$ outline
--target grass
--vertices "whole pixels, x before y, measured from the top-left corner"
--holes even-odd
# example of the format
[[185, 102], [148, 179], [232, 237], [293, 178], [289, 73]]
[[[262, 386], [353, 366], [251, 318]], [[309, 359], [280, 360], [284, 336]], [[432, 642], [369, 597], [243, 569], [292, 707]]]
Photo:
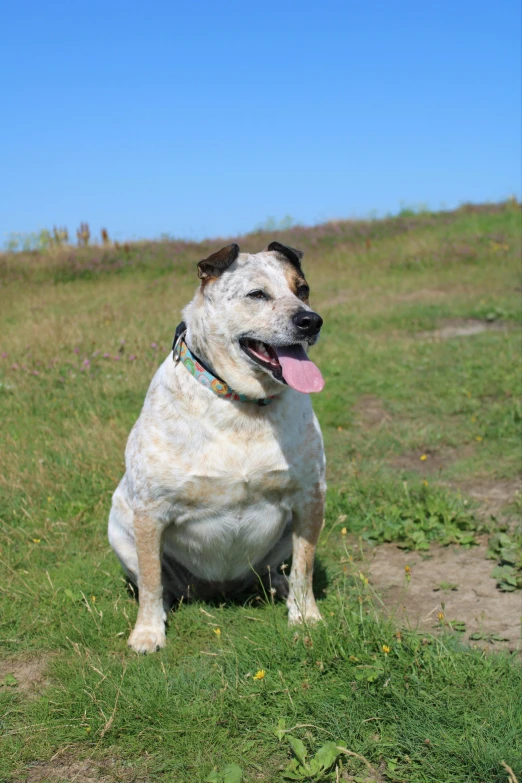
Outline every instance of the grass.
[[[375, 543], [392, 540], [413, 548], [454, 541], [469, 546], [485, 528], [494, 534], [490, 550], [501, 566], [517, 567], [517, 532], [479, 514], [464, 489], [484, 482], [509, 481], [520, 473], [520, 208], [510, 203], [436, 214], [405, 215], [384, 221], [331, 223], [311, 229], [295, 227], [276, 234], [279, 240], [303, 249], [315, 307], [325, 318], [324, 337], [315, 353], [328, 385], [313, 401], [323, 428], [329, 466], [329, 495], [315, 584], [325, 624], [315, 629], [288, 630], [284, 606], [259, 595], [246, 605], [190, 604], [171, 614], [166, 650], [142, 659], [127, 651], [126, 638], [138, 611], [105, 538], [111, 495], [122, 473], [124, 441], [139, 412], [151, 376], [167, 352], [181, 309], [196, 287], [195, 262], [222, 244], [169, 242], [0, 256], [0, 402], [2, 417], [0, 460], [0, 780], [186, 781], [225, 780], [225, 765], [238, 764], [246, 781], [281, 781], [295, 754], [289, 736], [302, 740], [310, 756], [330, 741], [357, 755], [341, 754], [328, 770], [302, 779], [396, 781], [412, 783], [508, 782], [504, 761], [522, 777], [521, 668], [515, 655], [489, 654], [463, 645], [458, 634], [420, 634], [387, 620], [360, 561], [356, 538]], [[421, 334], [472, 320], [494, 326], [471, 338], [442, 339]], [[277, 237], [259, 232], [240, 239], [241, 248], [258, 250]]]

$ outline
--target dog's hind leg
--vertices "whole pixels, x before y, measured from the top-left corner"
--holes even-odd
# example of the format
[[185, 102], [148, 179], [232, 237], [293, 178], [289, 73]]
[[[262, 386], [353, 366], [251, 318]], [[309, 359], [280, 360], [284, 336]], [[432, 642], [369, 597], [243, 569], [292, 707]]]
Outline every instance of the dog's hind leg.
[[301, 498], [300, 506], [293, 511], [293, 544], [292, 567], [289, 582], [289, 594], [287, 600], [287, 605], [289, 612], [289, 623], [312, 623], [322, 619], [314, 597], [312, 585], [314, 560], [318, 538], [323, 526], [325, 493], [325, 486], [319, 483], [307, 493], [307, 497]]

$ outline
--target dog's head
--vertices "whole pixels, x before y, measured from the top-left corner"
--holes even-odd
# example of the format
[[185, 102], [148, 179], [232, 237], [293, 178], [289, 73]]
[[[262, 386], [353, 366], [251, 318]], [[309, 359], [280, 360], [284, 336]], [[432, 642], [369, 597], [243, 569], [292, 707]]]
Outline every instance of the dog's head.
[[214, 372], [237, 392], [253, 398], [260, 398], [275, 394], [286, 384], [303, 393], [320, 391], [324, 384], [320, 371], [307, 357], [306, 349], [317, 341], [323, 320], [309, 305], [309, 287], [301, 267], [302, 252], [273, 241], [265, 251], [255, 254], [241, 253], [237, 244], [231, 244], [197, 264], [201, 284], [193, 300], [184, 310], [184, 319], [187, 325], [187, 341], [191, 350], [212, 368]]

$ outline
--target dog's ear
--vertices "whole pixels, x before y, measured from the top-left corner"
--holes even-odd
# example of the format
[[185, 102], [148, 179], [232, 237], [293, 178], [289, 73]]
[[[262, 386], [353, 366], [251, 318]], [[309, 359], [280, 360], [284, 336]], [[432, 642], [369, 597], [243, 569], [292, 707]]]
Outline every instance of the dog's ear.
[[240, 249], [238, 245], [234, 243], [225, 247], [198, 263], [198, 277], [205, 281], [217, 277], [233, 263], [239, 255]]
[[301, 260], [304, 255], [302, 251], [296, 249], [282, 244], [276, 241], [272, 241], [268, 247], [268, 251], [273, 251], [282, 254], [297, 270], [301, 272]]

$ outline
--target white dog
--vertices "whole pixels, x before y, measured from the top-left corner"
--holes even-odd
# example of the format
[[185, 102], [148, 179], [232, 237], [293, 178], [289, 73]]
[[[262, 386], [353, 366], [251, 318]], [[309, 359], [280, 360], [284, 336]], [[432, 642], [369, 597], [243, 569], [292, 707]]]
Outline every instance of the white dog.
[[[176, 599], [238, 593], [261, 577], [287, 599], [290, 623], [321, 620], [312, 589], [315, 548], [323, 523], [325, 487], [325, 460], [321, 433], [308, 393], [322, 390], [325, 381], [304, 350], [316, 341], [323, 321], [309, 306], [309, 288], [300, 265], [302, 253], [273, 241], [266, 251], [252, 255], [239, 252], [238, 245], [229, 245], [197, 265], [201, 283], [178, 328], [173, 351], [156, 372], [126, 448], [126, 472], [114, 494], [109, 521], [109, 540], [128, 576], [139, 587], [139, 612], [128, 643], [136, 652], [149, 653], [165, 646], [166, 611]], [[277, 569], [288, 557], [293, 556], [289, 579]]]

